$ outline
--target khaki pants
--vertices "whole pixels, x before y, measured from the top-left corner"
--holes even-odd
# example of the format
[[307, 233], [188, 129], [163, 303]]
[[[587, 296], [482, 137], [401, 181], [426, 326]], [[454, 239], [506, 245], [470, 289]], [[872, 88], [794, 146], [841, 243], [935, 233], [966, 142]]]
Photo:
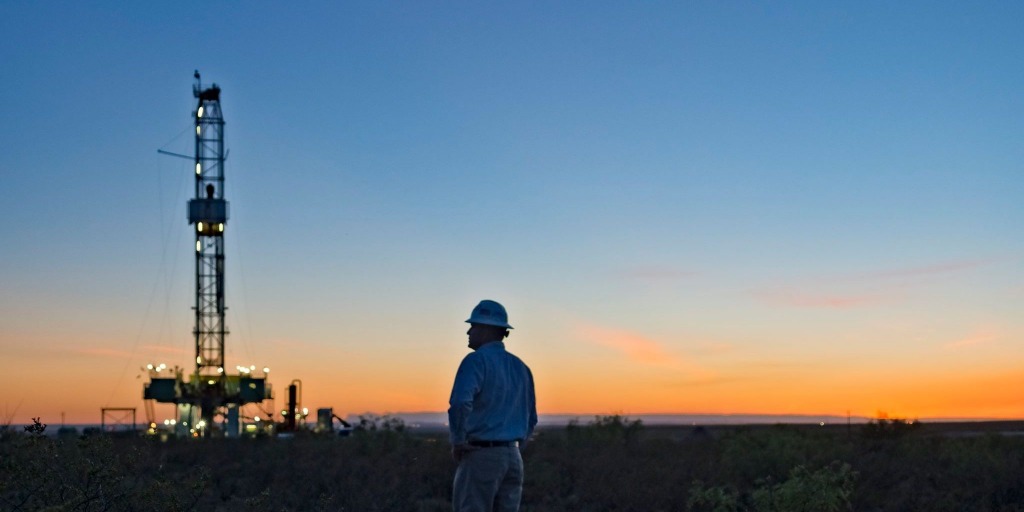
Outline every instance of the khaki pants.
[[522, 457], [517, 446], [507, 447], [485, 447], [469, 452], [464, 456], [455, 473], [453, 492], [453, 511], [458, 512], [516, 512], [519, 508], [524, 474]]

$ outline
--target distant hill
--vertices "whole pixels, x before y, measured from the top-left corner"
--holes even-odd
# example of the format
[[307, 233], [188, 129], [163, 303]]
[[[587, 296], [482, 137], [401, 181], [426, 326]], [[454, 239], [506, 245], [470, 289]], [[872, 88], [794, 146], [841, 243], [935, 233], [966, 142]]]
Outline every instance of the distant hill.
[[[753, 424], [814, 424], [818, 423], [833, 424], [845, 424], [848, 420], [847, 416], [824, 415], [772, 415], [738, 414], [625, 414], [629, 419], [640, 420], [647, 425], [730, 425]], [[388, 414], [403, 419], [407, 425], [414, 427], [433, 428], [446, 426], [448, 415], [444, 412], [402, 412]], [[539, 426], [563, 426], [574, 420], [584, 424], [591, 422], [598, 416], [603, 416], [607, 414], [542, 414], [539, 418]], [[859, 416], [851, 416], [848, 421], [858, 424], [868, 422], [871, 418]], [[359, 414], [349, 414], [348, 421], [358, 423]]]

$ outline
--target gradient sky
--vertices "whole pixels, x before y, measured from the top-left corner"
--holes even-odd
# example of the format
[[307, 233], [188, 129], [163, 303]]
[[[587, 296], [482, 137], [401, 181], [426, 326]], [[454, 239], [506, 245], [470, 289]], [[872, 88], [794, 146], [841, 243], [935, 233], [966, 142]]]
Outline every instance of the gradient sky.
[[541, 413], [645, 413], [886, 414], [910, 417], [1020, 417], [1024, 411], [1024, 205], [1024, 30], [1024, 4], [1017, 2], [511, 2], [363, 2], [359, 3], [201, 2], [67, 2], [1, 4], [0, 159], [0, 383], [3, 421], [99, 421], [101, 406], [136, 406], [142, 415], [140, 367], [149, 362], [188, 366], [192, 358], [193, 235], [184, 215], [193, 181], [190, 162], [156, 154], [158, 148], [191, 155], [192, 71], [221, 86], [228, 147], [226, 198], [232, 203], [227, 235], [228, 364], [267, 365], [279, 395], [292, 378], [304, 381], [305, 405], [348, 413], [445, 410], [455, 368], [466, 352], [464, 319], [483, 297], [504, 302], [515, 329], [507, 345], [534, 368]]

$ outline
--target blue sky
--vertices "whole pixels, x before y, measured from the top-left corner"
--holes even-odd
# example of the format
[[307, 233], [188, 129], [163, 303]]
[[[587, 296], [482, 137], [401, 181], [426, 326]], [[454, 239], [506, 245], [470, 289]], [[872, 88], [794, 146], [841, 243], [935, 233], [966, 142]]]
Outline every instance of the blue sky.
[[[365, 409], [443, 408], [451, 373], [463, 352], [461, 319], [481, 297], [502, 300], [522, 323], [519, 350], [548, 374], [549, 396], [584, 390], [579, 375], [618, 375], [635, 383], [653, 361], [686, 360], [630, 390], [657, 395], [672, 379], [729, 382], [733, 374], [754, 375], [743, 387], [699, 389], [705, 396], [744, 397], [789, 373], [757, 373], [758, 364], [812, 369], [849, 388], [879, 363], [893, 371], [923, 365], [920, 388], [960, 364], [1020, 378], [1021, 335], [1022, 175], [1022, 7], [1016, 3], [658, 2], [516, 3], [180, 3], [161, 5], [57, 2], [0, 6], [5, 78], [0, 84], [0, 140], [4, 140], [0, 274], [0, 341], [18, 356], [6, 363], [28, 369], [56, 356], [76, 380], [100, 374], [91, 393], [126, 402], [137, 396], [134, 368], [173, 346], [189, 360], [192, 259], [184, 206], [191, 189], [189, 162], [157, 155], [156, 148], [191, 154], [192, 70], [221, 85], [229, 154], [226, 195], [233, 211], [227, 241], [231, 357], [268, 361], [307, 381], [321, 401]], [[763, 411], [736, 397], [736, 412], [836, 413], [810, 400], [792, 405], [772, 395]], [[638, 401], [594, 391], [575, 411], [621, 410]], [[637, 412], [705, 412], [703, 402], [665, 400], [637, 406]], [[1019, 400], [983, 409], [938, 404], [924, 412], [988, 415], [1022, 405]], [[851, 393], [845, 400], [863, 409], [915, 407]], [[336, 389], [340, 374], [357, 379], [361, 402]], [[384, 383], [392, 372], [414, 376], [394, 390]], [[569, 398], [549, 401], [551, 412], [574, 412]], [[17, 396], [33, 397], [32, 385], [10, 383]]]

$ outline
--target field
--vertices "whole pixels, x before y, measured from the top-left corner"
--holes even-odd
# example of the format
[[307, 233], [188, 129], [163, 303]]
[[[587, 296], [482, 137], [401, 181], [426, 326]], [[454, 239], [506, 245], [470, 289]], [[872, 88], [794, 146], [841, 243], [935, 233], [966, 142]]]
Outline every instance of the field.
[[[614, 416], [562, 428], [541, 430], [525, 451], [526, 477], [522, 511], [1024, 511], [1024, 440], [1022, 423], [917, 424], [894, 420], [851, 426], [644, 427], [641, 423]], [[444, 435], [414, 433], [393, 422], [366, 423], [349, 438], [300, 436], [290, 439], [224, 439], [161, 442], [150, 439], [98, 437], [59, 439], [12, 429], [0, 432], [0, 510], [247, 510], [450, 511], [449, 493], [454, 467]]]

